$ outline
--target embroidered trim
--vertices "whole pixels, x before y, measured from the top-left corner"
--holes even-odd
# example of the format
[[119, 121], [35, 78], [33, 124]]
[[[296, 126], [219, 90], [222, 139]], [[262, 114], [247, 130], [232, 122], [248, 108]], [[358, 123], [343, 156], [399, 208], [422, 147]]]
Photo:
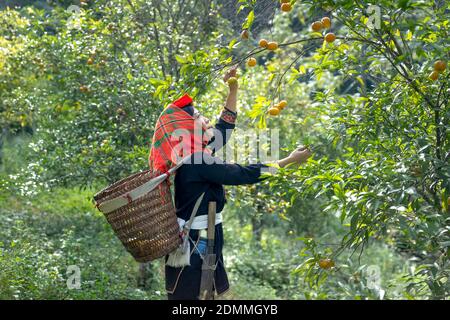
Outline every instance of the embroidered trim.
[[238, 113], [235, 111], [233, 111], [228, 108], [225, 106], [224, 105], [224, 109], [236, 115]]
[[237, 113], [235, 112], [233, 112], [228, 109], [224, 107], [224, 108], [221, 113], [220, 118], [226, 122], [231, 124], [235, 124], [237, 116]]

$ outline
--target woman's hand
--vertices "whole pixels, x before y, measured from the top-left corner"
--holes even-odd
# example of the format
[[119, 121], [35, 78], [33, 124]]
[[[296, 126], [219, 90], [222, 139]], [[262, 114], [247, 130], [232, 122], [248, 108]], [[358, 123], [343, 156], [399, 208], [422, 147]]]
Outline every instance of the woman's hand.
[[302, 146], [300, 147], [299, 147], [290, 154], [289, 158], [291, 158], [292, 162], [296, 163], [301, 164], [307, 161], [307, 159], [311, 157], [312, 153], [307, 147]]
[[282, 159], [277, 162], [280, 167], [284, 167], [292, 163], [302, 164], [302, 163], [306, 162], [308, 158], [310, 158], [312, 154], [310, 150], [306, 147], [302, 146], [295, 150], [286, 158]]

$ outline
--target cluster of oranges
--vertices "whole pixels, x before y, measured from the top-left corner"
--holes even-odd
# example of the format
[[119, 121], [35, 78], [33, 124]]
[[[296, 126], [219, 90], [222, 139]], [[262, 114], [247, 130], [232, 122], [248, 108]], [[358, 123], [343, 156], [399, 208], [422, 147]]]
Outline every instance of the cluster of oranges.
[[[265, 39], [261, 39], [260, 41], [259, 39], [259, 47], [264, 48], [265, 48], [268, 50], [273, 51], [277, 49], [278, 49], [278, 43], [273, 41], [270, 41], [270, 42]], [[247, 65], [250, 67], [254, 67], [257, 63], [256, 59], [252, 57], [247, 60]]]
[[[330, 29], [331, 27], [331, 19], [328, 17], [324, 17], [319, 21], [314, 21], [311, 25], [311, 27], [312, 31], [316, 32], [320, 32], [323, 30]], [[328, 32], [324, 37], [326, 42], [330, 43], [334, 42], [336, 39], [336, 37], [334, 33]]]
[[[316, 21], [312, 23], [311, 28], [314, 32], [320, 32], [331, 28], [331, 19], [328, 17], [324, 17], [320, 20]], [[270, 51], [278, 50], [279, 46], [278, 43], [274, 41], [269, 41], [265, 39], [260, 39], [258, 43], [259, 47], [264, 48]], [[268, 113], [273, 116], [278, 115], [287, 105], [287, 101], [283, 100], [277, 104], [269, 108]], [[292, 5], [290, 0], [280, 0], [281, 5], [280, 9], [284, 12], [288, 12], [292, 10]], [[331, 32], [324, 34], [324, 38], [326, 42], [331, 43], [336, 40], [336, 35]], [[254, 57], [250, 57], [247, 61], [247, 67], [253, 67], [257, 65], [257, 61]], [[241, 38], [245, 40], [249, 39], [250, 35], [248, 30], [246, 29], [241, 32]], [[235, 79], [231, 79], [229, 80], [235, 81]]]
[[[273, 51], [277, 49], [278, 49], [278, 43], [273, 41], [268, 41], [265, 39], [261, 39], [259, 42], [259, 47], [269, 49], [267, 50]], [[245, 40], [249, 39], [249, 31], [246, 29], [241, 32], [241, 37], [244, 41]]]
[[259, 45], [261, 48], [265, 48], [271, 51], [278, 49], [278, 43], [273, 41], [268, 42], [266, 39], [262, 39], [259, 41]]
[[290, 2], [290, 0], [280, 0], [281, 5], [280, 9], [284, 12], [290, 12], [292, 10], [292, 6]]
[[279, 114], [281, 110], [283, 110], [287, 105], [287, 101], [285, 100], [283, 100], [276, 104], [268, 110], [269, 114], [273, 116], [275, 116]]
[[446, 67], [446, 63], [444, 61], [440, 60], [439, 60], [434, 63], [434, 71], [429, 75], [429, 79], [433, 80], [431, 81], [435, 81], [439, 78], [439, 74], [445, 71]]

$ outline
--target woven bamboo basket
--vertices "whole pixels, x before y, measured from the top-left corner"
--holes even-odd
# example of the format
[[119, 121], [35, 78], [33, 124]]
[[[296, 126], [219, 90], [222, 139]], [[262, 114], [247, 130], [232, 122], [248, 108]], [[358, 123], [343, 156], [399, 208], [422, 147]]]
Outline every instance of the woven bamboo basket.
[[[129, 176], [113, 184], [99, 192], [94, 197], [97, 207], [103, 213], [117, 236], [130, 254], [139, 262], [148, 262], [163, 257], [177, 248], [180, 244], [179, 227], [167, 177], [154, 175], [150, 169]], [[158, 179], [157, 185], [151, 187], [150, 192], [148, 185]], [[147, 191], [142, 192], [143, 188]]]

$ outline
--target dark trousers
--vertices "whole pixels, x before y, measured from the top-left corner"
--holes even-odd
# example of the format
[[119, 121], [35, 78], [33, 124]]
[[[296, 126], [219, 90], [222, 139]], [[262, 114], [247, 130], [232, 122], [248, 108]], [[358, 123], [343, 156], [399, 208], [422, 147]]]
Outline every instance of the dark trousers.
[[[199, 296], [203, 261], [199, 253], [195, 250], [192, 241], [190, 250], [191, 248], [190, 266], [176, 268], [165, 265], [165, 272], [166, 288], [169, 300], [198, 300]], [[229, 284], [223, 261], [222, 251], [223, 245], [223, 233], [222, 224], [217, 224], [215, 232], [215, 241], [214, 252], [217, 258], [216, 265], [217, 265], [214, 276], [214, 288], [218, 295], [228, 290]], [[199, 235], [198, 230], [190, 230], [190, 236], [193, 242], [197, 243]]]

